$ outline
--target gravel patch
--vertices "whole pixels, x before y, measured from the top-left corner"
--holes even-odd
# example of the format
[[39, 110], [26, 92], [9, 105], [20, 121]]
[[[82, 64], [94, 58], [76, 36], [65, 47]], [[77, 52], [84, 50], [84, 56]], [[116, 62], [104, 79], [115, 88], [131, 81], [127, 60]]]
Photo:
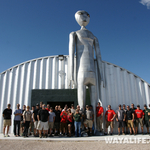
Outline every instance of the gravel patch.
[[45, 149], [54, 150], [93, 150], [102, 150], [100, 149], [107, 150], [118, 150], [116, 149], [123, 150], [121, 149], [128, 150], [140, 150], [144, 149], [145, 150], [149, 150], [150, 148], [150, 144], [113, 144], [106, 144], [105, 141], [80, 141], [82, 142], [76, 141], [64, 141], [60, 142], [56, 141], [52, 141], [44, 140], [45, 141], [37, 140], [36, 141], [30, 140], [0, 140], [0, 150], [37, 150], [47, 150]]

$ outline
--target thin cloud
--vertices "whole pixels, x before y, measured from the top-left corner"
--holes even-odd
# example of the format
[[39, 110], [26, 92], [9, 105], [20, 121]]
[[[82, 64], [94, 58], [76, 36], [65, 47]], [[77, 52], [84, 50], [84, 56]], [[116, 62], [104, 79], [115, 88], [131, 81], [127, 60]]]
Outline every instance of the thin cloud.
[[149, 9], [150, 9], [150, 0], [141, 0], [140, 3], [148, 7], [146, 8]]

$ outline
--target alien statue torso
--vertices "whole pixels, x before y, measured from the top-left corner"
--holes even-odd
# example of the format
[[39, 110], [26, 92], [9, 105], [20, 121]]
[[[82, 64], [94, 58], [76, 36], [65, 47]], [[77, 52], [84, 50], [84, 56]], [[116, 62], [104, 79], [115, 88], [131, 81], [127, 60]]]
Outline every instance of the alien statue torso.
[[89, 30], [85, 29], [81, 29], [81, 30], [76, 31], [76, 48], [77, 64], [77, 70], [78, 74], [80, 72], [95, 72], [94, 61], [94, 56], [93, 45], [95, 37], [94, 36]]

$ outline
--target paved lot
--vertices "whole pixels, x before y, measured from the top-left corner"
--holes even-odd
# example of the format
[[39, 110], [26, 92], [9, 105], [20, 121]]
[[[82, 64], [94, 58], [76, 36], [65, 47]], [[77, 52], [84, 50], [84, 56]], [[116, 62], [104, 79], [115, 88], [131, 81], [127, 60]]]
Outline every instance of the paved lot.
[[[15, 138], [12, 134], [11, 137], [3, 138], [2, 134], [0, 134], [0, 150], [31, 150], [29, 149], [35, 150], [39, 150], [44, 149], [44, 150], [48, 149], [53, 150], [96, 150], [104, 149], [102, 150], [108, 150], [113, 149], [111, 150], [117, 149], [122, 150], [120, 149], [131, 150], [140, 150], [144, 149], [145, 150], [149, 150], [150, 148], [150, 136], [146, 135], [142, 136], [143, 135], [132, 136], [126, 135], [128, 136], [116, 136], [118, 135], [113, 136], [95, 136], [91, 137], [71, 138], [60, 138], [56, 137], [50, 138], [41, 138], [43, 139], [37, 138], [32, 138], [34, 137], [26, 138], [20, 137]], [[114, 138], [112, 139], [119, 138], [130, 139], [130, 138], [134, 139], [136, 136], [136, 139], [140, 139], [144, 138], [146, 143], [142, 143], [142, 141], [138, 141], [141, 143], [134, 143], [134, 141], [131, 142], [133, 143], [126, 144], [128, 143], [124, 143], [120, 144], [119, 141], [117, 145], [115, 140], [115, 144], [107, 144], [105, 140], [106, 137], [109, 138]]]
[[45, 141], [47, 140], [42, 141], [41, 139], [41, 141], [35, 140], [37, 141], [31, 140], [32, 141], [26, 140], [0, 140], [0, 149], [3, 150], [28, 150], [32, 149], [33, 150], [40, 150], [44, 149], [44, 150], [48, 149], [53, 150], [88, 150], [92, 149], [97, 150], [103, 149], [104, 150], [108, 150], [112, 149], [112, 150], [116, 149], [123, 150], [121, 149], [130, 150], [140, 150], [144, 149], [145, 150], [149, 150], [150, 144], [106, 144], [105, 141], [80, 141], [82, 142], [73, 141], [75, 142], [69, 141], [70, 142], [66, 141], [59, 142], [57, 141]]

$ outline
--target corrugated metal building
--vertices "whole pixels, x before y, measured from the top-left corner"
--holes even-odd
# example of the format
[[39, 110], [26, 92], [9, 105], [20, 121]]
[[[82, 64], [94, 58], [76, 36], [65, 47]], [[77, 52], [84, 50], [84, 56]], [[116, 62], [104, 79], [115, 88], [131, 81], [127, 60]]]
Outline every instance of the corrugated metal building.
[[[22, 63], [11, 68], [5, 71], [0, 74], [0, 132], [2, 132], [3, 125], [3, 121], [2, 112], [6, 108], [8, 103], [11, 103], [11, 108], [14, 112], [17, 103], [20, 103], [21, 107], [25, 104], [26, 105], [31, 105], [31, 93], [32, 89], [71, 89], [72, 87], [69, 82], [70, 80], [69, 76], [68, 63], [69, 56], [64, 56], [64, 60], [59, 60], [59, 56], [49, 56], [35, 59]], [[98, 97], [102, 102], [103, 108], [104, 106], [105, 111], [108, 104], [112, 104], [112, 109], [116, 110], [118, 108], [118, 104], [129, 104], [133, 103], [135, 104], [140, 104], [143, 110], [143, 104], [149, 104], [150, 92], [150, 85], [145, 81], [136, 75], [125, 69], [113, 64], [107, 62], [103, 62], [103, 70], [104, 76], [105, 88], [103, 88], [103, 85], [97, 86], [98, 90]], [[9, 132], [13, 133], [13, 120], [12, 125]], [[98, 78], [97, 68], [97, 64], [95, 60], [96, 72]], [[115, 131], [117, 134], [117, 129], [115, 126]], [[14, 118], [14, 115], [11, 116]]]

